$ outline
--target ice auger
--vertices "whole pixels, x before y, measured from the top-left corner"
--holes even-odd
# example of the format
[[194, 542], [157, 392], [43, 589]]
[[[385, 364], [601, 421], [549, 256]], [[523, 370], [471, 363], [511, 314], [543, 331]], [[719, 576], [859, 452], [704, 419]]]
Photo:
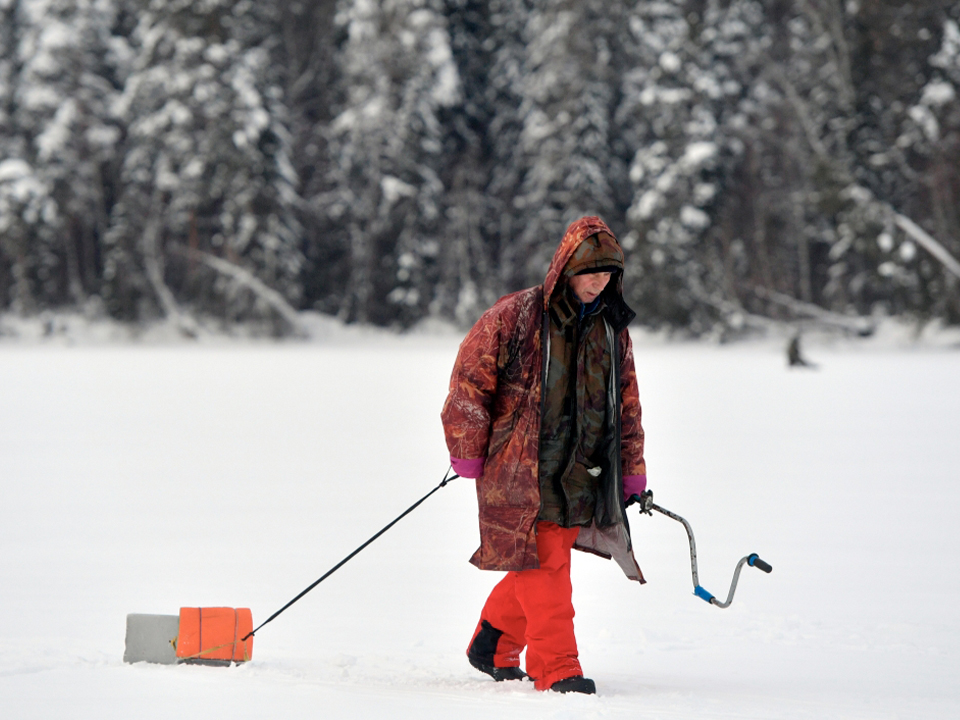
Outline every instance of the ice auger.
[[654, 503], [652, 491], [646, 490], [642, 494], [633, 496], [639, 505], [641, 513], [651, 515], [652, 511], [656, 511], [681, 523], [685, 528], [689, 541], [692, 577], [695, 595], [715, 606], [725, 608], [731, 604], [742, 568], [746, 563], [769, 574], [773, 567], [764, 561], [755, 553], [750, 554], [742, 558], [736, 566], [727, 598], [724, 602], [720, 602], [717, 598], [702, 587], [699, 582], [696, 549], [693, 531], [688, 521], [676, 514]]

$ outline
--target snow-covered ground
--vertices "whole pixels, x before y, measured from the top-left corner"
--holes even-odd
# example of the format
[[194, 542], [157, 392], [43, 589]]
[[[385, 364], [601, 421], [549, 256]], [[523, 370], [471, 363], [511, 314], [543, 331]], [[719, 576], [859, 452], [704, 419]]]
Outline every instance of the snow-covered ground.
[[819, 370], [787, 370], [782, 342], [721, 346], [637, 340], [637, 355], [651, 485], [658, 503], [688, 518], [697, 534], [701, 584], [723, 599], [739, 557], [755, 551], [775, 567], [771, 576], [746, 567], [731, 608], [718, 610], [692, 595], [685, 533], [678, 522], [631, 513], [633, 539], [649, 584], [630, 584], [612, 563], [577, 552], [573, 563], [581, 663], [599, 687], [596, 698], [536, 693], [530, 683], [495, 683], [470, 668], [463, 653], [486, 593], [498, 577], [466, 563], [478, 541], [472, 480], [454, 481], [257, 635], [252, 662], [231, 669], [122, 663], [127, 613], [176, 614], [180, 606], [249, 606], [259, 623], [438, 483], [448, 465], [438, 416], [459, 338], [450, 334], [397, 337], [332, 331], [309, 343], [125, 343], [0, 342], [0, 714], [5, 718], [483, 718], [856, 719], [960, 718], [960, 631], [958, 561], [960, 557], [960, 356], [955, 349], [847, 342], [812, 344], [805, 349]]

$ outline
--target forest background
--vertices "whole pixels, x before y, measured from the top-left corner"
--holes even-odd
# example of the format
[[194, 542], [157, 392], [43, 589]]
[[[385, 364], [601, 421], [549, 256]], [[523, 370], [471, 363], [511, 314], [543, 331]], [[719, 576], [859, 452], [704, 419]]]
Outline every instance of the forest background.
[[502, 294], [538, 283], [568, 222], [584, 214], [601, 215], [620, 237], [627, 254], [627, 298], [645, 327], [726, 336], [772, 321], [808, 318], [855, 328], [884, 317], [960, 325], [960, 6], [953, 0], [661, 0], [273, 0], [0, 0], [0, 311], [20, 316], [63, 310], [139, 324], [170, 317], [187, 330], [200, 318], [227, 328], [243, 322], [280, 336], [296, 330], [298, 310], [315, 310], [344, 320], [403, 329], [434, 317], [466, 326]]

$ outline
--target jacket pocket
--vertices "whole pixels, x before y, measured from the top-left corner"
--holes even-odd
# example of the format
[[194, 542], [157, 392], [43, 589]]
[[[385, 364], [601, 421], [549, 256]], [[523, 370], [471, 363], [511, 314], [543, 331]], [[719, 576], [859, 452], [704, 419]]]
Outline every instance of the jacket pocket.
[[527, 547], [533, 537], [533, 527], [537, 518], [527, 508], [512, 506], [485, 506], [480, 509], [480, 526], [481, 547], [475, 557], [480, 568], [494, 570], [525, 570]]

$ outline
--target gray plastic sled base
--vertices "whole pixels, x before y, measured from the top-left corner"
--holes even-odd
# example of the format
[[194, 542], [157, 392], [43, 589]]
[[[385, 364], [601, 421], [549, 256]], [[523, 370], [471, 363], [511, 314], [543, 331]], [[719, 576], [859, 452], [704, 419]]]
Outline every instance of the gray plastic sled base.
[[179, 631], [179, 615], [128, 614], [126, 621], [126, 633], [125, 650], [123, 660], [127, 663], [146, 662], [164, 664], [178, 664], [175, 646]]

